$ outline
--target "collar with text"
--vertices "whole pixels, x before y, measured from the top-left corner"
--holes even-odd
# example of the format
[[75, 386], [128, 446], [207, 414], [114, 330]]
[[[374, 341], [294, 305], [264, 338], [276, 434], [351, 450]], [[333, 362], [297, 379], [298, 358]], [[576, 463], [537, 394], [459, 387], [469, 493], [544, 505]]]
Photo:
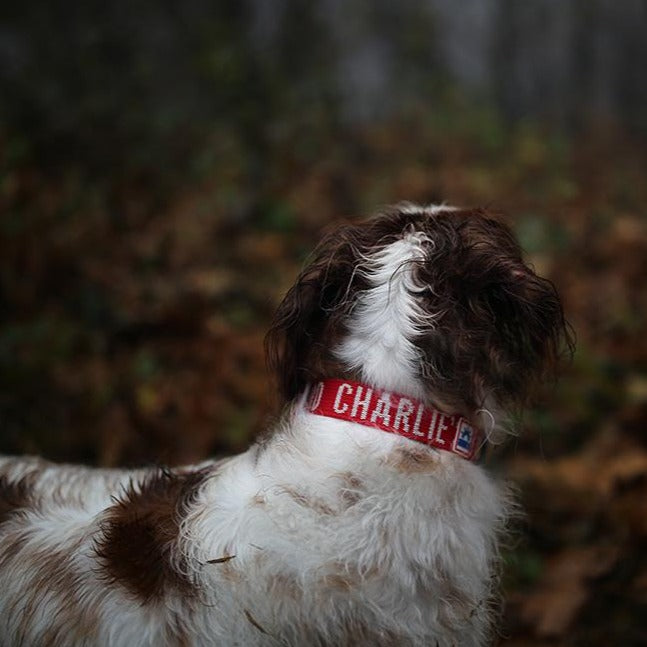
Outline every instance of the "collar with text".
[[476, 459], [480, 435], [477, 429], [472, 426], [460, 415], [447, 415], [438, 410], [427, 407], [417, 399], [378, 389], [365, 384], [348, 380], [334, 379], [325, 379], [311, 385], [306, 404], [306, 409], [316, 415], [352, 422], [402, 436], [434, 448], [451, 452], [469, 460]]

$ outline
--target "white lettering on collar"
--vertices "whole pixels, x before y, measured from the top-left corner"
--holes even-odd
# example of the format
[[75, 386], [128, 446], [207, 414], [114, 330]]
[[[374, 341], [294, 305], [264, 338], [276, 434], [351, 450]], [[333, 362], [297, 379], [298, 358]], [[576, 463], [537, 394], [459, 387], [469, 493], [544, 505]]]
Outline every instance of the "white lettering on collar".
[[361, 411], [359, 419], [364, 421], [367, 417], [371, 400], [374, 391], [370, 388], [366, 388], [366, 393], [362, 399], [364, 388], [358, 384], [350, 414], [353, 418], [357, 417], [358, 410], [361, 406]]
[[348, 383], [343, 383], [339, 385], [333, 404], [333, 408], [334, 412], [340, 414], [344, 414], [347, 410], [348, 412], [349, 404], [340, 402], [345, 392], [347, 394], [352, 393], [352, 388]]
[[402, 430], [408, 434], [410, 431], [409, 418], [414, 409], [413, 402], [407, 398], [401, 397], [399, 402], [397, 408], [393, 424], [393, 426], [396, 431], [400, 431], [400, 427], [402, 424]]
[[381, 394], [381, 395], [375, 406], [370, 419], [371, 423], [376, 423], [378, 417], [382, 418], [383, 424], [389, 427], [390, 423], [390, 394], [385, 392]]
[[[427, 436], [428, 439], [433, 441], [440, 445], [445, 445], [446, 441], [442, 437], [442, 431], [449, 429], [445, 423], [446, 416], [440, 412], [433, 410], [432, 417]], [[435, 428], [435, 438], [431, 439]]]

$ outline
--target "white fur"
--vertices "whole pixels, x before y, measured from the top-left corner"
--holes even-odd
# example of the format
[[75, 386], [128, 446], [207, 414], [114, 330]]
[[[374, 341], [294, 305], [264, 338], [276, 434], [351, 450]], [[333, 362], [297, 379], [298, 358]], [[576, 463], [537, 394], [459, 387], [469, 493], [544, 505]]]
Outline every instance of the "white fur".
[[422, 399], [426, 393], [417, 373], [417, 368], [420, 364], [417, 347], [412, 341], [419, 332], [416, 322], [426, 316], [430, 321], [434, 314], [422, 312], [413, 294], [424, 290], [424, 286], [417, 285], [414, 280], [414, 264], [424, 260], [425, 246], [433, 243], [423, 233], [412, 232], [403, 238], [384, 247], [368, 260], [367, 278], [372, 287], [357, 295], [349, 326], [350, 332], [336, 351], [336, 355], [350, 368], [359, 372], [363, 380], [389, 390], [405, 393]]
[[[408, 441], [343, 422], [325, 419], [298, 411], [255, 467], [250, 457], [241, 459], [212, 484], [213, 497], [221, 496], [218, 513], [210, 512], [207, 506], [195, 513], [196, 533], [204, 539], [205, 557], [236, 553], [235, 566], [246, 574], [235, 596], [228, 598], [227, 616], [239, 617], [240, 644], [272, 644], [250, 630], [241, 613], [241, 600], [245, 600], [259, 624], [291, 645], [309, 644], [314, 625], [330, 645], [338, 644], [343, 619], [360, 613], [361, 620], [382, 633], [392, 632], [405, 644], [423, 644], [434, 639], [441, 645], [478, 645], [483, 640], [487, 626], [495, 529], [500, 525], [503, 503], [499, 491], [478, 467], [449, 455], [438, 455], [436, 469], [409, 475], [387, 465], [395, 447], [408, 445]], [[284, 595], [258, 597], [259, 582], [267, 582], [273, 576], [285, 576], [299, 583], [299, 599], [290, 601]], [[367, 495], [345, 511], [340, 496], [340, 476], [351, 472]], [[287, 488], [296, 488], [338, 514], [306, 510], [285, 493]], [[448, 583], [471, 601], [469, 607], [456, 612]], [[329, 579], [343, 577], [358, 581], [342, 592], [326, 584]], [[222, 587], [217, 569], [210, 571], [214, 604]], [[265, 499], [265, 506], [250, 506], [250, 501], [259, 494]], [[230, 641], [231, 623], [227, 623], [221, 634]], [[193, 544], [191, 521], [187, 525], [187, 540]], [[222, 500], [223, 490], [231, 495]]]
[[454, 211], [458, 209], [450, 205], [442, 204], [437, 205], [433, 204], [424, 206], [409, 202], [400, 202], [398, 206], [399, 211], [403, 213], [412, 214], [426, 213], [432, 215], [446, 211]]
[[[309, 645], [319, 638], [327, 645], [343, 644], [350, 619], [357, 619], [380, 635], [395, 635], [400, 645], [481, 645], [487, 635], [496, 531], [500, 529], [505, 507], [501, 492], [479, 467], [447, 453], [435, 454], [428, 470], [408, 472], [391, 463], [397, 448], [411, 449], [411, 441], [341, 421], [321, 418], [295, 407], [259, 458], [256, 448], [224, 463], [211, 479], [186, 518], [182, 530], [183, 551], [189, 556], [191, 575], [200, 587], [199, 601], [168, 600], [162, 605], [137, 605], [119, 585], [108, 586], [97, 578], [92, 539], [99, 529], [103, 508], [111, 503], [104, 492], [105, 478], [99, 474], [65, 506], [51, 506], [46, 517], [35, 512], [5, 525], [3, 543], [28, 530], [31, 538], [21, 554], [0, 571], [0, 623], [3, 646], [18, 644], [19, 592], [32, 587], [39, 570], [30, 565], [30, 559], [40, 552], [73, 551], [69, 567], [79, 580], [77, 591], [43, 590], [25, 644], [36, 644], [65, 597], [74, 594], [88, 605], [100, 607], [102, 622], [87, 640], [70, 628], [70, 645], [157, 646], [178, 644], [168, 634], [169, 619], [191, 608], [191, 645]], [[304, 506], [291, 494], [292, 490], [316, 501], [316, 507]], [[347, 507], [343, 494], [355, 486], [357, 502]], [[235, 554], [227, 564], [208, 564], [207, 560]], [[246, 613], [267, 633], [253, 625]]]

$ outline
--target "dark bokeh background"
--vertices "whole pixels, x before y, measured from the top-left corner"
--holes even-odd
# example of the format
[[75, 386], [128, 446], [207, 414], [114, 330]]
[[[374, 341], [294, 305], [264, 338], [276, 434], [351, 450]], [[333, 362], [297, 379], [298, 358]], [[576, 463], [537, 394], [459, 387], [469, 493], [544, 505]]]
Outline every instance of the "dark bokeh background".
[[546, 388], [514, 439], [493, 459], [491, 468], [517, 480], [527, 515], [505, 557], [506, 609], [500, 632], [505, 645], [641, 645], [647, 642], [647, 419], [647, 214], [647, 3], [641, 0], [463, 0], [374, 0], [222, 0], [45, 3], [29, 0], [0, 8], [0, 450], [103, 465], [184, 462], [244, 449], [273, 411], [272, 389], [262, 358], [262, 338], [271, 313], [326, 224], [402, 199], [493, 206], [507, 212], [533, 264], [556, 282], [579, 340], [576, 356], [559, 383]]

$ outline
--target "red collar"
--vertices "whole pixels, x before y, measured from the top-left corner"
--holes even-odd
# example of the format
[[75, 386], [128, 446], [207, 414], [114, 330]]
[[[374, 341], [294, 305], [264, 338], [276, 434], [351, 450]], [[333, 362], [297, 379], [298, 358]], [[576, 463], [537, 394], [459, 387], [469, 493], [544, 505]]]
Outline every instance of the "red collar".
[[348, 380], [334, 379], [326, 379], [311, 385], [306, 404], [307, 410], [314, 414], [352, 422], [402, 436], [435, 448], [451, 452], [469, 460], [475, 459], [477, 453], [480, 433], [461, 416], [457, 415], [449, 416], [435, 409], [429, 408], [416, 399], [374, 388], [364, 384]]

